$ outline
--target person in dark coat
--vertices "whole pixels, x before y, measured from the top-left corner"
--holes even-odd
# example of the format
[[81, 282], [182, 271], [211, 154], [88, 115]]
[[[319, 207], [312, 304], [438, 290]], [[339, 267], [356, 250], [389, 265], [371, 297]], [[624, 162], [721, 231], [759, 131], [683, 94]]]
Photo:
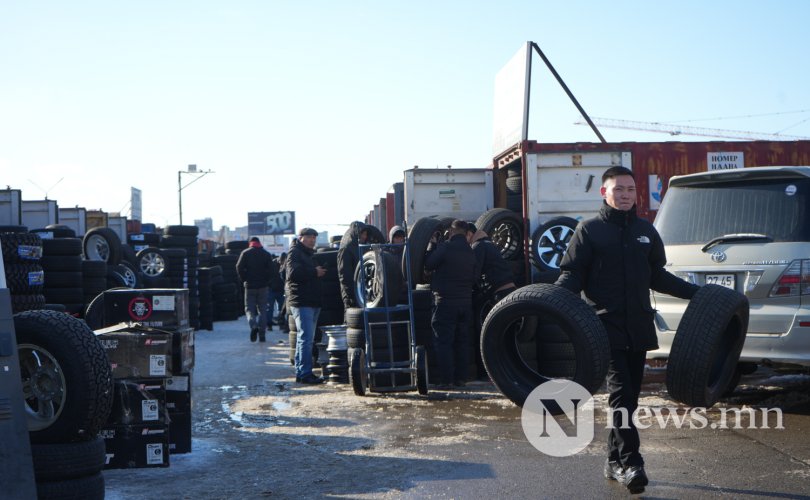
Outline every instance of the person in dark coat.
[[342, 299], [344, 304], [344, 308], [357, 307], [355, 296], [355, 271], [360, 258], [359, 251], [359, 244], [365, 244], [368, 238], [368, 227], [363, 223], [359, 221], [353, 221], [341, 240], [337, 256], [337, 267]]
[[295, 360], [296, 382], [308, 384], [318, 384], [323, 382], [322, 377], [317, 377], [312, 373], [313, 363], [313, 346], [316, 326], [321, 305], [321, 285], [320, 280], [326, 273], [326, 269], [315, 264], [313, 257], [318, 232], [311, 228], [303, 228], [299, 233], [299, 239], [293, 242], [285, 263], [286, 277], [285, 289], [288, 309], [296, 323], [297, 337]]
[[252, 237], [249, 241], [249, 247], [241, 252], [236, 265], [236, 269], [239, 277], [244, 286], [244, 296], [246, 316], [251, 329], [250, 334], [250, 342], [260, 341], [265, 343], [267, 326], [268, 285], [271, 273], [272, 257], [262, 246], [258, 237]]
[[[270, 280], [268, 284], [269, 290], [267, 318], [268, 316], [268, 327], [271, 327], [275, 322], [282, 326], [281, 319], [281, 315], [283, 310], [284, 296], [284, 283], [278, 258], [273, 258], [271, 264]], [[278, 308], [278, 315], [274, 316], [276, 305]]]
[[431, 289], [434, 295], [432, 326], [434, 334], [434, 350], [438, 359], [439, 369], [438, 385], [440, 389], [448, 389], [451, 383], [457, 386], [465, 386], [467, 378], [467, 368], [469, 352], [469, 333], [472, 326], [472, 298], [474, 281], [478, 271], [475, 255], [466, 238], [467, 223], [461, 220], [454, 220], [449, 228], [450, 240], [436, 244], [436, 234], [431, 240], [425, 257], [425, 268], [433, 272], [431, 279]]
[[491, 308], [508, 294], [517, 289], [510, 263], [504, 259], [500, 250], [492, 241], [486, 232], [477, 228], [474, 224], [468, 223], [467, 238], [475, 254], [479, 272], [475, 281], [473, 297], [473, 309], [476, 314], [474, 318], [474, 336], [472, 344], [476, 354], [476, 360], [477, 374], [479, 378], [486, 378], [487, 374], [482, 359], [480, 347], [480, 337], [483, 319]]
[[555, 283], [577, 294], [582, 291], [594, 303], [597, 312], [608, 333], [611, 349], [607, 381], [611, 411], [612, 427], [608, 436], [608, 456], [604, 471], [605, 478], [621, 481], [632, 493], [643, 491], [648, 482], [640, 449], [639, 433], [631, 419], [637, 409], [647, 351], [658, 348], [654, 324], [654, 311], [650, 302], [650, 289], [689, 300], [699, 288], [680, 279], [665, 270], [666, 258], [663, 242], [652, 224], [636, 215], [636, 188], [632, 171], [624, 167], [612, 167], [603, 174], [601, 192], [604, 201], [598, 216], [582, 222], [578, 225], [561, 262], [561, 275]]

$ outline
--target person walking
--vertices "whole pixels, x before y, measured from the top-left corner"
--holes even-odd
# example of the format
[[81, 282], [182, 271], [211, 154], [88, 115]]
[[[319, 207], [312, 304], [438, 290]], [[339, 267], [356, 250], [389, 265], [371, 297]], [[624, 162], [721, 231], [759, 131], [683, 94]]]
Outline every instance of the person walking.
[[555, 283], [577, 294], [583, 291], [588, 299], [592, 301], [608, 334], [611, 348], [607, 382], [612, 426], [608, 436], [608, 456], [604, 469], [605, 478], [622, 482], [631, 493], [641, 493], [648, 482], [640, 447], [640, 436], [632, 420], [638, 404], [647, 351], [658, 348], [654, 324], [654, 311], [650, 303], [650, 289], [689, 300], [699, 288], [682, 280], [665, 270], [666, 260], [663, 242], [653, 225], [636, 214], [636, 188], [633, 172], [624, 167], [611, 167], [603, 173], [601, 192], [603, 203], [598, 215], [578, 225], [560, 265], [561, 275]]
[[365, 244], [368, 239], [368, 227], [363, 223], [359, 221], [353, 221], [341, 240], [337, 256], [337, 267], [341, 290], [341, 294], [345, 309], [358, 306], [355, 297], [355, 272], [360, 259], [359, 250], [359, 244]]
[[451, 384], [460, 387], [466, 385], [469, 350], [469, 332], [472, 326], [472, 301], [473, 285], [478, 272], [475, 255], [466, 238], [468, 224], [461, 220], [453, 220], [449, 230], [450, 237], [448, 241], [437, 243], [437, 235], [433, 236], [427, 250], [425, 261], [425, 268], [433, 272], [431, 279], [431, 289], [434, 295], [434, 305], [432, 319], [434, 350], [438, 360], [439, 370], [438, 389], [449, 389]]
[[254, 343], [257, 339], [261, 342], [265, 342], [267, 325], [268, 285], [270, 279], [272, 256], [263, 247], [258, 237], [251, 237], [248, 248], [242, 251], [237, 261], [236, 268], [240, 280], [244, 286], [245, 313], [250, 327], [250, 341]]
[[288, 309], [295, 322], [297, 330], [297, 339], [295, 357], [296, 382], [308, 384], [319, 384], [323, 382], [323, 378], [315, 376], [312, 371], [313, 365], [313, 345], [316, 327], [321, 305], [321, 287], [320, 278], [326, 274], [326, 269], [320, 266], [316, 266], [313, 257], [318, 232], [311, 228], [304, 228], [299, 231], [299, 239], [293, 241], [285, 262], [286, 278], [285, 289]]

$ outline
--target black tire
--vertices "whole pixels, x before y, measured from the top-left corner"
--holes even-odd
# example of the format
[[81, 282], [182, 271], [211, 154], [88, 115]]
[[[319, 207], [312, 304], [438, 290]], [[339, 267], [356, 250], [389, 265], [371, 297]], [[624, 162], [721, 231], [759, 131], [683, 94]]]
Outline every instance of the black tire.
[[106, 278], [107, 270], [107, 263], [103, 261], [91, 260], [83, 260], [82, 263], [82, 272], [84, 278]]
[[197, 243], [197, 236], [173, 235], [165, 235], [161, 237], [160, 244], [160, 248], [192, 248], [196, 251]]
[[142, 288], [142, 282], [141, 275], [135, 266], [135, 265], [126, 260], [122, 260], [121, 263], [114, 267], [114, 271], [122, 275], [126, 282], [126, 286], [133, 289]]
[[81, 255], [75, 255], [71, 256], [65, 255], [46, 256], [39, 261], [45, 271], [68, 272], [76, 271], [81, 272], [82, 270], [82, 263], [83, 261]]
[[36, 482], [57, 481], [93, 475], [102, 471], [106, 460], [104, 439], [98, 436], [90, 440], [71, 443], [41, 444], [32, 444], [31, 448]]
[[136, 253], [136, 268], [146, 277], [152, 279], [165, 277], [170, 269], [170, 262], [162, 249], [154, 247], [148, 247]]
[[105, 227], [98, 227], [90, 230], [84, 235], [83, 242], [84, 255], [87, 260], [104, 261], [111, 265], [120, 263], [122, 254], [121, 245], [121, 241], [117, 233], [112, 229]]
[[127, 244], [122, 244], [121, 247], [122, 251], [122, 255], [121, 264], [128, 264], [134, 267], [137, 266], [137, 253], [131, 245]]
[[39, 235], [30, 233], [0, 233], [0, 246], [2, 246], [2, 257], [4, 263], [29, 263], [39, 261], [43, 255], [42, 240]]
[[355, 394], [359, 396], [366, 396], [368, 379], [367, 378], [365, 355], [363, 349], [353, 348], [352, 349], [348, 349], [347, 354], [349, 366], [349, 382], [352, 387]]
[[577, 221], [569, 217], [555, 217], [538, 227], [532, 235], [530, 243], [530, 262], [538, 269], [543, 272], [558, 271], [560, 263], [577, 226]]
[[355, 300], [358, 305], [369, 307], [389, 307], [397, 304], [402, 282], [402, 276], [399, 257], [387, 252], [366, 252], [355, 269], [354, 277], [355, 285]]
[[416, 380], [417, 392], [421, 395], [428, 395], [429, 379], [427, 353], [424, 346], [417, 346], [415, 352]]
[[45, 271], [46, 288], [76, 288], [81, 287], [83, 278], [81, 271], [66, 272], [54, 271]]
[[[362, 329], [361, 330], [365, 328], [363, 313], [364, 309], [357, 307], [353, 307], [345, 310], [345, 322], [348, 328]], [[381, 311], [376, 312], [369, 312], [369, 322], [382, 322], [388, 319], [392, 321], [398, 321], [407, 320], [409, 316], [408, 311], [401, 311], [389, 312], [387, 317], [385, 312]]]
[[346, 335], [347, 345], [348, 348], [360, 348], [365, 349], [366, 345], [365, 340], [365, 331], [362, 329], [347, 327]]
[[43, 256], [81, 256], [83, 252], [82, 239], [78, 238], [56, 238], [54, 239], [46, 239], [42, 240], [43, 252]]
[[43, 294], [26, 294], [18, 295], [11, 295], [12, 311], [14, 313], [41, 309], [46, 305], [46, 300]]
[[40, 482], [36, 484], [38, 500], [103, 500], [105, 497], [105, 487], [104, 478], [102, 473], [98, 473], [94, 475], [60, 481]]
[[249, 247], [249, 242], [246, 240], [233, 240], [225, 243], [226, 251], [232, 251], [231, 255], [235, 255], [238, 256], [241, 252]]
[[522, 176], [511, 176], [507, 178], [505, 183], [506, 187], [507, 193], [513, 195], [515, 194], [522, 195], [523, 189]]
[[20, 225], [0, 225], [0, 233], [28, 233], [28, 227]]
[[694, 407], [711, 407], [720, 399], [733, 379], [748, 328], [749, 312], [748, 298], [738, 292], [716, 285], [705, 285], [695, 293], [682, 317], [671, 346], [667, 367], [666, 383], [670, 395], [673, 399]]
[[[409, 230], [407, 250], [408, 254], [408, 259], [403, 253], [402, 262], [403, 276], [411, 276], [410, 288], [414, 289], [418, 283], [427, 283], [427, 276], [424, 270], [424, 259], [427, 248], [431, 238], [435, 232], [441, 230], [442, 224], [440, 220], [430, 217], [424, 217], [417, 220]], [[410, 266], [410, 273], [409, 275], [406, 266], [409, 260]]]
[[6, 280], [6, 284], [12, 295], [19, 294], [38, 294], [42, 292], [45, 280], [45, 275], [41, 266], [37, 263], [18, 263], [5, 265]]
[[25, 406], [31, 443], [56, 443], [80, 441], [94, 438], [109, 416], [113, 400], [113, 389], [110, 363], [102, 346], [86, 323], [63, 313], [42, 310], [24, 312], [14, 315], [14, 319], [24, 391]]
[[196, 238], [199, 233], [199, 228], [194, 225], [169, 225], [163, 228], [163, 235], [184, 236], [192, 236]]
[[31, 229], [30, 232], [40, 234], [44, 239], [49, 238], [74, 238], [77, 236], [75, 230], [65, 225], [59, 224], [49, 224], [43, 228]]
[[83, 302], [84, 298], [84, 290], [79, 285], [74, 287], [67, 288], [47, 288], [43, 290], [43, 294], [48, 303], [71, 304]]
[[486, 232], [490, 237], [493, 243], [499, 248], [504, 259], [509, 260], [518, 260], [522, 257], [524, 241], [523, 234], [523, 220], [519, 214], [511, 210], [500, 208], [495, 208], [485, 212], [476, 220], [475, 224], [478, 229]]
[[[536, 359], [537, 366], [530, 366], [522, 356], [524, 347], [518, 336], [525, 327], [524, 323], [536, 320], [536, 333], [528, 338], [537, 342], [559, 340], [555, 337], [561, 330], [574, 347], [576, 358], [573, 362], [574, 369], [571, 379], [593, 393], [601, 386], [608, 369], [610, 346], [605, 328], [592, 309], [582, 301], [580, 297], [563, 288], [552, 285], [538, 284], [527, 286], [512, 293], [495, 305], [487, 316], [482, 328], [481, 341], [481, 351], [485, 368], [491, 379], [501, 392], [518, 406], [522, 406], [530, 392], [539, 385], [555, 377], [550, 375], [559, 369], [555, 366], [542, 366], [542, 359]], [[555, 325], [555, 331], [548, 332], [544, 325]]]

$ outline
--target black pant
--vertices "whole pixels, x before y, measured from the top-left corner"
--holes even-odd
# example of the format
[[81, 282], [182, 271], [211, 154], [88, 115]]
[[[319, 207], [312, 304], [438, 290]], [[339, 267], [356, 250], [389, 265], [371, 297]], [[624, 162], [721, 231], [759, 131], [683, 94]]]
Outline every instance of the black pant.
[[437, 357], [439, 372], [438, 384], [447, 384], [466, 381], [467, 377], [467, 367], [469, 359], [469, 335], [472, 325], [472, 302], [456, 302], [438, 301], [433, 309], [432, 321], [434, 350]]
[[611, 409], [613, 427], [608, 436], [608, 442], [609, 460], [619, 462], [625, 466], [641, 466], [645, 464], [639, 451], [640, 443], [639, 433], [633, 422], [633, 415], [637, 408], [645, 366], [646, 352], [642, 351], [638, 352], [619, 350], [612, 350], [607, 377], [607, 388], [609, 392], [609, 405]]

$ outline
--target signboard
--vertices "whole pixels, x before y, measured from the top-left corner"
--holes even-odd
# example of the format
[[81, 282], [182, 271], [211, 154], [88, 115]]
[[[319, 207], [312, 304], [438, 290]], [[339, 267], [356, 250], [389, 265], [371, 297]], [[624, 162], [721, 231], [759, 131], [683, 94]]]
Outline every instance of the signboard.
[[295, 234], [295, 211], [281, 211], [279, 212], [248, 212], [248, 231], [250, 235], [288, 235]]
[[531, 64], [531, 42], [527, 42], [498, 73], [495, 80], [494, 111], [493, 152], [496, 156], [506, 149], [526, 139], [528, 134], [528, 120], [529, 88]]
[[707, 155], [707, 171], [727, 170], [734, 169], [740, 169], [744, 168], [744, 152], [709, 152]]
[[131, 186], [130, 219], [140, 221], [142, 220], [142, 194], [141, 190]]
[[649, 196], [649, 210], [659, 210], [662, 198], [663, 183], [657, 174], [652, 174], [648, 176]]

